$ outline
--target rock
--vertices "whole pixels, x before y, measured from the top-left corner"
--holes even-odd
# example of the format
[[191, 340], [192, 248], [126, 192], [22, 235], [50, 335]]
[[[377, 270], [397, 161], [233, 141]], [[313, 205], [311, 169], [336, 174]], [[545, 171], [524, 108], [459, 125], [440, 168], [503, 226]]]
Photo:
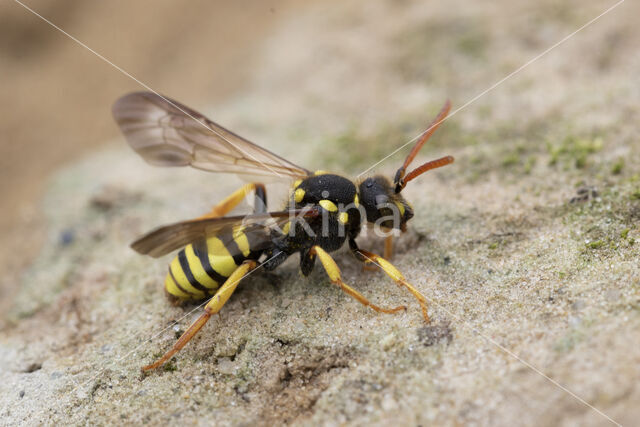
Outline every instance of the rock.
[[[47, 221], [46, 242], [20, 280], [10, 285], [12, 304], [2, 314], [5, 327], [0, 334], [0, 407], [6, 424], [132, 424], [313, 425], [317, 424], [384, 425], [603, 425], [611, 419], [631, 426], [639, 417], [640, 345], [639, 288], [637, 172], [640, 168], [639, 123], [632, 119], [640, 102], [637, 86], [640, 34], [635, 23], [640, 4], [627, 2], [468, 106], [468, 100], [604, 10], [596, 1], [559, 13], [555, 6], [502, 1], [495, 4], [403, 1], [306, 6], [287, 16], [264, 44], [245, 90], [212, 110], [193, 105], [220, 123], [305, 167], [334, 170], [355, 177], [421, 132], [448, 97], [460, 111], [447, 120], [419, 154], [416, 164], [451, 153], [457, 162], [412, 181], [403, 192], [416, 211], [406, 233], [397, 239], [393, 263], [427, 299], [432, 322], [426, 325], [415, 298], [379, 271], [366, 271], [345, 249], [334, 254], [345, 281], [381, 307], [408, 306], [406, 313], [381, 315], [357, 303], [329, 281], [319, 265], [307, 279], [298, 274], [297, 256], [268, 275], [258, 271], [242, 283], [222, 311], [164, 368], [143, 376], [139, 369], [169, 349], [200, 310], [197, 305], [171, 306], [161, 288], [170, 258], [151, 259], [128, 248], [134, 238], [160, 225], [201, 215], [242, 184], [233, 177], [177, 168], [167, 169], [148, 167], [122, 142], [67, 165], [54, 176], [41, 204]], [[375, 171], [392, 177], [411, 144], [375, 167]], [[361, 247], [381, 253], [384, 243], [370, 233], [357, 238]], [[568, 203], [569, 195], [587, 184], [598, 191], [580, 203]], [[269, 202], [279, 209], [278, 187], [269, 185]], [[594, 407], [598, 412], [552, 382], [549, 377]], [[624, 156], [624, 168], [611, 169]]]

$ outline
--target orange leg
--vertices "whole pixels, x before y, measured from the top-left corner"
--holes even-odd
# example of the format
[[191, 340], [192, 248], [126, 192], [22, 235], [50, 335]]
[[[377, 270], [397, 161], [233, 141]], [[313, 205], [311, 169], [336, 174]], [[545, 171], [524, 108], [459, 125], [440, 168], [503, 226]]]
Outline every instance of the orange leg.
[[182, 335], [170, 350], [154, 363], [142, 367], [143, 372], [158, 368], [168, 361], [171, 357], [183, 348], [197, 333], [207, 322], [212, 315], [218, 313], [235, 290], [240, 281], [246, 274], [257, 266], [256, 262], [251, 260], [247, 260], [236, 269], [204, 307], [204, 313], [197, 319], [192, 324]]
[[390, 235], [385, 238], [384, 247], [384, 258], [389, 260], [392, 256], [393, 252], [393, 235]]
[[363, 271], [369, 271], [374, 272], [372, 271], [377, 271], [377, 267], [375, 266], [370, 265], [366, 264], [363, 264], [362, 267]]
[[331, 256], [319, 246], [314, 246], [310, 252], [313, 255], [317, 255], [320, 260], [332, 283], [337, 284], [343, 291], [351, 296], [362, 304], [370, 307], [377, 312], [388, 313], [395, 313], [399, 311], [406, 310], [406, 306], [400, 306], [392, 308], [385, 308], [375, 305], [360, 293], [351, 287], [347, 285], [342, 281], [340, 271], [337, 265]]
[[414, 287], [409, 283], [406, 280], [400, 271], [388, 261], [376, 254], [358, 248], [357, 251], [362, 257], [361, 259], [366, 263], [374, 263], [379, 267], [400, 286], [408, 289], [418, 301], [421, 307], [424, 319], [428, 324], [430, 320], [427, 311], [427, 302], [425, 297]]
[[[197, 218], [198, 219], [215, 218], [224, 216], [233, 209], [246, 198], [246, 196], [252, 192], [256, 192], [256, 197], [254, 209], [257, 211], [262, 211], [266, 210], [264, 205], [266, 205], [266, 194], [264, 185], [259, 183], [249, 183], [244, 185], [219, 203], [213, 207], [211, 211]], [[258, 206], [259, 202], [262, 206]]]

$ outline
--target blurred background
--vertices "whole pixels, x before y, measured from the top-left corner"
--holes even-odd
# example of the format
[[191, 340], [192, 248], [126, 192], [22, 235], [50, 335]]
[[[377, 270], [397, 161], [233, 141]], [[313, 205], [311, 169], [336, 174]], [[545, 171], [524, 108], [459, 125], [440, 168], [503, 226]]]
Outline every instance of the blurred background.
[[[166, 0], [148, 2], [116, 0], [108, 2], [56, 1], [32, 0], [28, 6], [152, 88], [197, 109], [232, 99], [235, 94], [262, 91], [251, 104], [261, 108], [236, 108], [246, 123], [249, 113], [280, 118], [300, 108], [309, 110], [308, 122], [324, 130], [327, 122], [336, 121], [333, 131], [338, 144], [346, 142], [357, 148], [347, 151], [324, 151], [320, 159], [356, 169], [364, 168], [389, 152], [387, 144], [409, 139], [428, 123], [425, 111], [451, 98], [456, 108], [611, 5], [605, 1], [545, 1], [534, 5], [527, 2], [481, 5], [456, 0], [459, 10], [437, 2], [384, 2], [364, 7], [362, 2], [225, 1], [194, 1], [187, 4]], [[44, 233], [38, 203], [51, 172], [120, 136], [109, 111], [113, 101], [126, 92], [144, 88], [16, 3], [9, 1], [0, 4], [0, 65], [2, 104], [0, 114], [0, 195], [3, 207], [0, 213], [0, 265], [8, 272], [20, 271], [35, 251]], [[485, 121], [501, 119], [509, 126], [524, 118], [534, 128], [567, 102], [566, 95], [576, 99], [591, 89], [591, 79], [631, 77], [622, 65], [633, 60], [625, 51], [636, 39], [628, 21], [602, 21], [598, 30], [586, 31], [560, 51], [546, 56], [489, 96], [478, 100], [460, 122], [450, 124], [475, 133]], [[467, 131], [449, 143], [470, 143]], [[575, 79], [564, 82], [570, 73]]]
[[[111, 116], [110, 107], [118, 97], [130, 91], [145, 90], [141, 86], [15, 2], [8, 1], [0, 3], [0, 94], [3, 101], [0, 107], [0, 196], [2, 203], [0, 214], [0, 265], [11, 277], [31, 260], [45, 234], [38, 203], [52, 171], [110, 142], [120, 134]], [[220, 102], [234, 93], [255, 69], [252, 65], [264, 39], [272, 34], [281, 16], [287, 16], [302, 6], [292, 1], [195, 1], [187, 3], [165, 0], [155, 2], [129, 1], [89, 2], [66, 0], [54, 2], [35, 0], [25, 4], [112, 62], [159, 92], [169, 95], [188, 105], [199, 105]]]

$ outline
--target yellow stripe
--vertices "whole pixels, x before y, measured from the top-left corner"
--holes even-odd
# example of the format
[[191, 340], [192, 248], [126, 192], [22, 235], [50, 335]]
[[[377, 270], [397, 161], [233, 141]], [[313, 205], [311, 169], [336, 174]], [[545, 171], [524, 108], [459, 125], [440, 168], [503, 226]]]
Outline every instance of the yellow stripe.
[[215, 237], [207, 239], [208, 255], [212, 268], [224, 277], [229, 277], [237, 267], [231, 255], [221, 240]]
[[249, 256], [251, 251], [249, 242], [247, 237], [242, 230], [235, 230], [233, 236], [233, 238], [238, 247], [241, 251], [244, 256], [247, 257]]
[[303, 199], [305, 194], [305, 190], [299, 188], [295, 190], [294, 195], [295, 202], [298, 203], [302, 202]]
[[177, 287], [170, 274], [167, 274], [165, 281], [165, 288], [168, 293], [172, 295], [181, 299], [187, 299], [192, 298], [192, 296], [184, 292]]
[[354, 200], [353, 201], [355, 206], [358, 207], [359, 205], [359, 197], [357, 193], [356, 193], [354, 197]]
[[200, 260], [196, 255], [193, 249], [193, 245], [188, 245], [185, 249], [185, 254], [192, 273], [198, 282], [204, 286], [211, 289], [217, 289], [220, 285], [208, 275], [204, 269]]
[[324, 170], [318, 170], [314, 172], [315, 177], [316, 176], [320, 175], [329, 174], [329, 172]]
[[295, 181], [293, 185], [294, 187], [295, 188], [296, 188], [302, 183], [302, 179], [299, 179]]
[[400, 212], [401, 216], [404, 216], [405, 212], [405, 208], [403, 204], [401, 202], [397, 202], [395, 203], [398, 208]]
[[319, 201], [320, 206], [327, 210], [327, 211], [334, 212], [338, 210], [337, 206], [331, 201], [326, 199]]
[[204, 297], [204, 293], [201, 291], [193, 287], [190, 283], [181, 267], [178, 257], [177, 256], [171, 261], [170, 268], [172, 273], [175, 279], [182, 288], [186, 291], [193, 294], [194, 297]]

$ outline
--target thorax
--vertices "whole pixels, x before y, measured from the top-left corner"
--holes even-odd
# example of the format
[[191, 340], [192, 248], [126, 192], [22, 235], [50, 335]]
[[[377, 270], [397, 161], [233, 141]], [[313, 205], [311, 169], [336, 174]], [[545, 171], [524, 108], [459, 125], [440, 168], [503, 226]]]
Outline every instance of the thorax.
[[309, 221], [309, 227], [314, 235], [310, 237], [302, 234], [304, 230], [296, 228], [295, 236], [291, 236], [291, 243], [296, 240], [300, 246], [319, 245], [329, 251], [335, 250], [341, 247], [347, 237], [353, 237], [359, 233], [360, 229], [359, 195], [355, 184], [350, 180], [339, 175], [323, 172], [317, 172], [307, 178], [295, 182], [292, 188], [289, 201], [291, 207], [300, 209], [310, 205], [320, 207], [321, 215]]
[[298, 208], [311, 204], [325, 206], [332, 208], [331, 204], [335, 205], [337, 210], [344, 211], [359, 205], [359, 197], [356, 185], [350, 180], [344, 177], [334, 174], [318, 171], [304, 180], [296, 181], [292, 189], [291, 198]]

